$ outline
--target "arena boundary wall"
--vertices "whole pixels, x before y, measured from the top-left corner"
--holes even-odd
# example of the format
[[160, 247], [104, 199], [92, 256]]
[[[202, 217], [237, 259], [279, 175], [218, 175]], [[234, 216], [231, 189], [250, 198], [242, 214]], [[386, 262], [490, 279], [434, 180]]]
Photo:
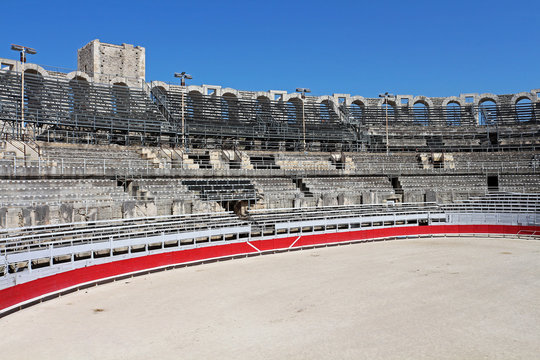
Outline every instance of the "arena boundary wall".
[[540, 226], [472, 224], [462, 225], [443, 225], [409, 226], [390, 227], [353, 231], [280, 237], [258, 240], [250, 240], [141, 256], [89, 266], [54, 274], [9, 287], [0, 290], [0, 318], [25, 308], [75, 291], [129, 277], [180, 267], [234, 258], [313, 248], [316, 247], [394, 239], [437, 235], [441, 236], [453, 234], [468, 235], [532, 235], [536, 236], [540, 234]]

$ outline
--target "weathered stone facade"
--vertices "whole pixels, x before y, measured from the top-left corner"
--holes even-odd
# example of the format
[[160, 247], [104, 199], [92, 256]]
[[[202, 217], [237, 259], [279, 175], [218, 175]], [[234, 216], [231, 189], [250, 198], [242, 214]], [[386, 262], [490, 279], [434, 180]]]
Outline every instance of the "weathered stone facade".
[[78, 50], [78, 71], [83, 72], [94, 78], [97, 82], [114, 83], [124, 83], [131, 86], [136, 85], [145, 80], [145, 48], [128, 44], [117, 45], [99, 42], [99, 40], [93, 40]]

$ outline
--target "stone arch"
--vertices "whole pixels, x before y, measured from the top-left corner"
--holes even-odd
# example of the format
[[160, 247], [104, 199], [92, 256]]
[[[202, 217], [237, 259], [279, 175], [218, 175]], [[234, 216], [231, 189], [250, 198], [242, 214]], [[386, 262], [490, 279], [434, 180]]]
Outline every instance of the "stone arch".
[[159, 81], [155, 81], [150, 84], [150, 91], [151, 97], [154, 103], [159, 109], [162, 113], [166, 110], [163, 108], [167, 108], [170, 112], [175, 112], [171, 103], [172, 101], [169, 95], [169, 87], [166, 83]]
[[447, 102], [446, 101], [442, 111], [445, 113], [446, 123], [448, 125], [452, 125], [454, 126], [461, 125], [461, 112], [462, 106], [459, 102], [454, 100], [451, 100]]
[[33, 117], [37, 119], [40, 118], [43, 107], [43, 98], [45, 94], [43, 73], [38, 66], [30, 68], [25, 68], [24, 73], [24, 87], [25, 113], [26, 119]]
[[454, 96], [450, 97], [447, 97], [443, 100], [442, 105], [443, 108], [446, 108], [449, 103], [455, 103], [459, 105], [460, 107], [464, 107], [466, 103], [465, 102], [462, 98]]
[[412, 108], [414, 117], [414, 121], [417, 123], [425, 126], [429, 124], [429, 116], [430, 106], [432, 109], [433, 105], [430, 99], [429, 99], [424, 96], [414, 97]]
[[511, 100], [511, 103], [515, 105], [516, 104], [520, 101], [524, 99], [527, 99], [531, 101], [532, 104], [533, 100], [534, 102], [532, 94], [528, 92], [519, 92], [521, 93], [514, 94]]
[[40, 66], [36, 64], [30, 63], [28, 63], [24, 66], [25, 72], [26, 74], [26, 71], [30, 70], [34, 71], [32, 73], [41, 75], [44, 78], [49, 76], [48, 72]]
[[478, 106], [487, 101], [491, 101], [495, 103], [495, 105], [499, 105], [499, 99], [497, 95], [489, 93], [483, 93], [485, 94], [480, 94], [478, 97]]
[[318, 109], [319, 117], [318, 117], [322, 123], [327, 123], [332, 121], [332, 113], [335, 112], [333, 108], [334, 104], [332, 100], [326, 99], [325, 99], [319, 102], [318, 103]]
[[352, 122], [358, 123], [362, 121], [365, 115], [366, 108], [365, 103], [361, 100], [363, 99], [357, 99], [353, 101], [352, 102], [349, 107], [349, 111], [351, 119]]
[[300, 96], [292, 96], [286, 101], [287, 119], [288, 124], [294, 125], [297, 124], [301, 124], [302, 120], [302, 100]]
[[290, 101], [291, 100], [297, 99], [301, 101], [302, 101], [301, 94], [297, 93], [293, 93], [289, 94], [284, 94], [283, 97], [283, 101], [286, 102]]
[[188, 85], [187, 84], [186, 89], [188, 93], [192, 91], [196, 91], [200, 93], [201, 95], [204, 94], [204, 88], [202, 86], [194, 85]]
[[239, 109], [238, 91], [232, 92], [222, 92], [221, 101], [221, 117], [223, 121], [231, 122], [238, 121]]
[[267, 94], [263, 94], [265, 95], [258, 95], [255, 100], [255, 110], [254, 108], [256, 120], [269, 120], [271, 117], [271, 101]]
[[151, 90], [153, 93], [155, 89], [156, 90], [159, 92], [156, 94], [163, 94], [166, 98], [167, 96], [169, 91], [168, 88], [161, 85], [156, 85], [151, 88]]
[[91, 108], [90, 103], [90, 85], [88, 79], [89, 78], [85, 73], [79, 72], [72, 72], [70, 76], [69, 85], [70, 93], [69, 97], [70, 103], [70, 112], [76, 113], [87, 112]]
[[203, 93], [202, 89], [199, 87], [195, 87], [191, 89], [188, 85], [188, 91], [186, 96], [186, 100], [185, 109], [188, 119], [195, 119], [199, 120], [203, 119], [203, 111], [205, 104]]
[[156, 87], [160, 87], [164, 88], [167, 92], [170, 91], [170, 85], [162, 81], [152, 81], [151, 83], [150, 81], [149, 87], [152, 89]]
[[386, 104], [383, 97], [378, 100], [379, 114], [379, 119], [386, 120], [386, 109], [388, 109], [387, 113], [388, 115], [388, 122], [395, 122], [396, 117], [397, 105], [396, 100], [390, 100], [390, 98]]
[[433, 109], [434, 107], [433, 101], [429, 98], [425, 96], [416, 96], [415, 98], [414, 96], [412, 103], [413, 107], [418, 103], [424, 104], [428, 109]]
[[79, 71], [72, 71], [66, 75], [66, 77], [68, 80], [79, 79], [83, 79], [87, 81], [89, 84], [91, 81], [91, 77], [87, 74], [83, 72]]
[[516, 114], [516, 118], [518, 122], [528, 122], [532, 120], [534, 116], [533, 101], [532, 97], [529, 93], [521, 92], [523, 93], [515, 94], [512, 99], [514, 106]]
[[220, 96], [224, 96], [226, 95], [230, 97], [231, 95], [235, 97], [237, 98], [235, 99], [239, 99], [241, 98], [241, 94], [240, 93], [237, 89], [229, 88], [222, 88], [220, 92]]
[[497, 102], [498, 98], [495, 96], [481, 95], [478, 104], [478, 108], [479, 114], [478, 121], [478, 125], [491, 125], [497, 123]]
[[365, 109], [368, 104], [367, 100], [364, 97], [360, 96], [354, 96], [350, 97], [350, 104], [351, 104], [355, 103]]
[[[397, 108], [397, 104], [395, 99], [389, 99], [387, 103], [395, 110]], [[383, 107], [385, 100], [384, 98], [379, 98], [377, 104], [378, 107]]]

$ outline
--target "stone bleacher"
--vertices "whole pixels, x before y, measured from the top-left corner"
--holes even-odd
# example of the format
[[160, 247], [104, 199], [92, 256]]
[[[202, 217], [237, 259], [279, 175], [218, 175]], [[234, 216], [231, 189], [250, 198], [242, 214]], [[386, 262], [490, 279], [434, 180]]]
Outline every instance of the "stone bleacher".
[[504, 175], [500, 175], [498, 179], [499, 183], [497, 188], [501, 191], [519, 192], [528, 193], [540, 193], [540, 175], [536, 174], [524, 175], [514, 175], [506, 174]]
[[272, 178], [250, 178], [253, 184], [257, 190], [258, 194], [259, 200], [255, 208], [286, 208], [295, 206], [295, 200], [302, 198], [303, 194], [290, 178], [270, 177]]
[[367, 203], [367, 204], [383, 202], [387, 200], [393, 200], [397, 199], [395, 192], [388, 177], [382, 176], [367, 176], [365, 177], [333, 177], [329, 178], [323, 177], [310, 177], [302, 179], [308, 190], [314, 197], [319, 199], [325, 206], [330, 205], [342, 205]]
[[0, 227], [14, 227], [63, 222], [82, 221], [89, 221], [115, 218], [130, 217], [125, 211], [125, 204], [135, 201], [130, 195], [124, 192], [123, 188], [118, 186], [115, 180], [97, 179], [50, 179], [28, 180], [11, 180], [1, 179], [0, 184]]
[[431, 176], [400, 176], [399, 180], [403, 193], [403, 202], [416, 202], [433, 201], [442, 203], [465, 199], [471, 196], [476, 196], [485, 194], [488, 190], [486, 176], [480, 175], [436, 175]]
[[279, 166], [283, 170], [293, 170], [300, 171], [304, 170], [309, 171], [315, 170], [319, 171], [330, 170], [336, 170], [336, 167], [332, 163], [328, 155], [313, 155], [280, 153], [276, 155], [275, 164]]
[[105, 161], [109, 167], [114, 164], [117, 168], [147, 168], [149, 165], [153, 167], [159, 165], [159, 160], [156, 164], [142, 158], [141, 148], [136, 148], [124, 147], [116, 145], [103, 146], [95, 145], [67, 144], [57, 144], [51, 145], [43, 142], [39, 142], [42, 156], [42, 159], [51, 165], [64, 163], [64, 166], [84, 167], [82, 166], [90, 167], [95, 166], [102, 167]]

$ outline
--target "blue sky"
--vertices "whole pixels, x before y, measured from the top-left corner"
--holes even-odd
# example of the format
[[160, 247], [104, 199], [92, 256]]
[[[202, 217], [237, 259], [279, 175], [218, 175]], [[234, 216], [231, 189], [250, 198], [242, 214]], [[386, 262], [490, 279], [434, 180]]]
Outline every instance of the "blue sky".
[[510, 93], [540, 88], [540, 1], [515, 2], [502, 1], [332, 1], [158, 1], [31, 1], [17, 0], [3, 3], [1, 57], [17, 58], [17, 54], [10, 50], [9, 43], [16, 43], [36, 48], [40, 52], [28, 61], [72, 69], [76, 68], [76, 50], [92, 39], [113, 43], [128, 43], [145, 46], [147, 79], [174, 82], [173, 72], [187, 71], [193, 75], [192, 84], [209, 84], [246, 90], [262, 91], [271, 89], [293, 91], [297, 87], [310, 87], [315, 95], [342, 93], [374, 97], [381, 92], [433, 96], [448, 96], [471, 92]]

